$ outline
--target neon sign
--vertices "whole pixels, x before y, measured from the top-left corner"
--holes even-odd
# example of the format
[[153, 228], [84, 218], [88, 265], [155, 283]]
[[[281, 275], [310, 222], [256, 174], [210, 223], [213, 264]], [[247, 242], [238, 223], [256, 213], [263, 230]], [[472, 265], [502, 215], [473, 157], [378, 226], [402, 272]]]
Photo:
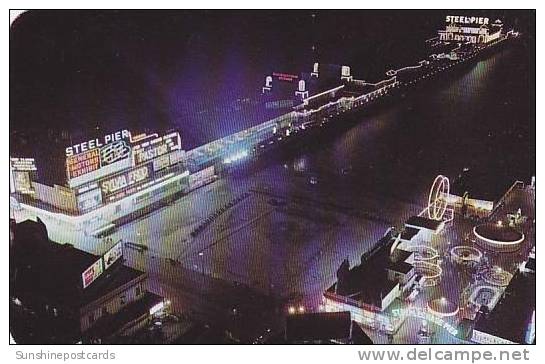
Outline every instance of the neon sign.
[[273, 76], [279, 80], [282, 81], [286, 81], [291, 82], [298, 79], [299, 78], [297, 75], [284, 73], [277, 72], [273, 72]]
[[127, 187], [144, 181], [148, 179], [151, 175], [149, 165], [146, 165], [126, 172], [105, 180], [100, 183], [100, 187], [104, 196], [110, 195]]
[[450, 15], [446, 16], [446, 22], [449, 23], [466, 24], [485, 25], [489, 23], [489, 18], [483, 17], [478, 17], [470, 16], [472, 17], [462, 16], [453, 16]]
[[169, 134], [138, 145], [133, 148], [134, 160], [135, 165], [143, 164], [153, 159], [164, 155], [173, 151], [181, 149], [181, 142], [179, 133], [175, 132]]
[[67, 175], [69, 180], [94, 171], [98, 170], [101, 166], [100, 161], [100, 154], [99, 149], [94, 149], [89, 151], [68, 157], [66, 160]]
[[94, 139], [81, 143], [68, 147], [65, 150], [66, 157], [68, 157], [91, 150], [97, 148], [99, 148], [107, 144], [115, 142], [124, 139], [130, 139], [130, 132], [127, 130], [123, 130], [110, 134], [105, 135], [103, 138], [98, 138]]

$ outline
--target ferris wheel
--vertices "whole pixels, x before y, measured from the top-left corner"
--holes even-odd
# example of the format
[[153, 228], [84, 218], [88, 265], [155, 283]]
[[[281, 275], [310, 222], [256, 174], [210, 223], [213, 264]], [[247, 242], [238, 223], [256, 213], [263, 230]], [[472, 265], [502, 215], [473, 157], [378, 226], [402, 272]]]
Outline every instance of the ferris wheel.
[[447, 206], [448, 202], [448, 198], [450, 190], [450, 183], [448, 178], [442, 175], [438, 175], [435, 179], [430, 190], [428, 201], [428, 218], [436, 220], [441, 220], [445, 213]]

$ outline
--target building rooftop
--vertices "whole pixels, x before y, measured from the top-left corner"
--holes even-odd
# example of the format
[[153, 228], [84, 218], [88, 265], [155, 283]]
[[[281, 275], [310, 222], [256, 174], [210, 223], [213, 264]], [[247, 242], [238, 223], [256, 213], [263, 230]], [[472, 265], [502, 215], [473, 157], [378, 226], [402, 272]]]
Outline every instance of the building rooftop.
[[326, 312], [312, 313], [288, 315], [286, 321], [286, 338], [287, 342], [324, 340], [339, 339], [346, 339], [350, 338], [350, 333], [351, 319], [350, 312]]
[[477, 318], [473, 329], [517, 343], [525, 343], [526, 332], [536, 306], [536, 295], [535, 274], [531, 273], [524, 273], [517, 271], [505, 291], [502, 297], [491, 312], [486, 315], [482, 315]]
[[513, 183], [512, 177], [505, 177], [505, 178], [497, 173], [488, 173], [482, 172], [472, 169], [464, 169], [458, 176], [451, 181], [451, 186], [450, 193], [454, 195], [462, 197], [467, 192], [470, 198], [474, 199], [497, 202], [505, 193]]
[[434, 231], [436, 231], [442, 226], [443, 222], [438, 220], [436, 220], [421, 216], [411, 216], [405, 223], [406, 227], [412, 227], [420, 229], [426, 229]]
[[149, 312], [150, 308], [159, 303], [163, 300], [163, 297], [147, 291], [142, 298], [126, 306], [120, 311], [114, 315], [106, 315], [100, 318], [90, 329], [85, 332], [85, 336], [90, 338], [94, 337], [101, 338], [113, 335], [128, 323], [136, 321], [141, 317], [147, 315]]
[[420, 230], [416, 228], [409, 227], [405, 227], [403, 231], [401, 233], [401, 237], [399, 237], [403, 240], [409, 241], [413, 239], [412, 238], [418, 234]]
[[381, 309], [382, 305], [382, 299], [395, 288], [398, 282], [389, 280], [388, 278], [387, 269], [391, 269], [404, 271], [413, 267], [409, 264], [404, 262], [412, 253], [403, 250], [395, 249], [394, 254], [390, 254], [391, 247], [395, 240], [388, 235], [378, 242], [373, 250], [363, 255], [361, 264], [350, 269], [347, 275], [343, 280], [332, 285], [326, 292], [327, 293], [348, 297], [361, 303], [371, 305]]
[[394, 263], [391, 263], [388, 267], [389, 270], [391, 270], [405, 274], [409, 273], [413, 267], [413, 265], [404, 261], [398, 261]]
[[480, 237], [502, 243], [500, 242], [508, 243], [518, 241], [523, 238], [524, 235], [522, 233], [507, 225], [499, 225], [496, 223], [485, 223], [475, 227], [475, 231]]
[[50, 302], [70, 306], [76, 308], [81, 307], [101, 297], [105, 294], [139, 277], [147, 274], [121, 264], [121, 260], [104, 272], [92, 283], [83, 290], [82, 273], [101, 257], [78, 249], [68, 244], [59, 244], [47, 239], [47, 230], [40, 232], [46, 236], [36, 234], [42, 228], [40, 222], [26, 221], [17, 225], [17, 231], [13, 246], [24, 249], [23, 257], [24, 267], [19, 269], [14, 292], [23, 301], [25, 297], [39, 295], [46, 298]]

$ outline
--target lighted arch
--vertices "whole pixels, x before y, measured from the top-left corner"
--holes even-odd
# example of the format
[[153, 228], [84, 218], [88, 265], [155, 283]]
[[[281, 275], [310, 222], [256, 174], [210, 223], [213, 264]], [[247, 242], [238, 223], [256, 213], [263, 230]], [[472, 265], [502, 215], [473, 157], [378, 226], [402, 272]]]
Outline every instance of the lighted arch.
[[450, 183], [448, 178], [442, 175], [438, 175], [435, 179], [430, 190], [428, 201], [428, 218], [436, 220], [441, 220], [445, 213], [447, 206], [447, 202], [450, 190]]

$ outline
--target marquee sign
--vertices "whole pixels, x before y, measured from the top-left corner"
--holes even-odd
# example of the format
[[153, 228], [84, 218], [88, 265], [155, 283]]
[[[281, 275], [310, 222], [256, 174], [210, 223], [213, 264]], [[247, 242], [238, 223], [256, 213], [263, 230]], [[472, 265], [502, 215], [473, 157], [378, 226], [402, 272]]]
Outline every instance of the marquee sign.
[[16, 192], [24, 194], [31, 194], [35, 193], [34, 189], [32, 185], [32, 180], [35, 176], [37, 170], [34, 158], [10, 158], [10, 192]]
[[103, 180], [99, 182], [100, 188], [102, 192], [103, 197], [105, 198], [111, 195], [128, 187], [142, 183], [151, 178], [152, 172], [150, 165], [145, 165], [140, 167], [135, 168], [128, 171]]
[[35, 171], [37, 170], [34, 158], [10, 158], [10, 161], [12, 170], [17, 171]]
[[134, 146], [133, 151], [134, 165], [140, 165], [145, 163], [174, 151], [181, 149], [181, 140], [178, 132], [174, 132], [164, 136], [145, 142], [139, 145]]

